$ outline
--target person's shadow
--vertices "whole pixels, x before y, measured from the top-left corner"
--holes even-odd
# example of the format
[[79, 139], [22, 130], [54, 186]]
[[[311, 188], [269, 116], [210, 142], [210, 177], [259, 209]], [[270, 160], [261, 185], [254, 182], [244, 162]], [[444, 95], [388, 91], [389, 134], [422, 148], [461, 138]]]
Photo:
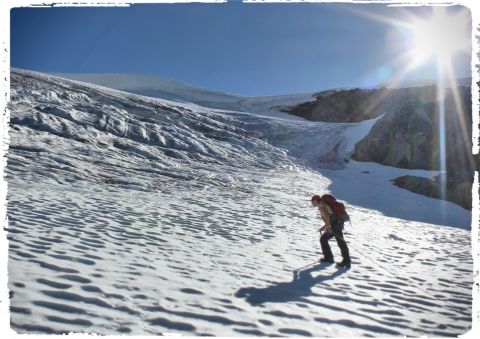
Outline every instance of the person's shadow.
[[264, 288], [251, 287], [241, 288], [234, 294], [238, 298], [243, 298], [253, 306], [258, 306], [268, 302], [273, 302], [280, 303], [292, 301], [302, 301], [304, 297], [312, 295], [311, 288], [317, 284], [327, 280], [334, 279], [347, 271], [344, 269], [340, 269], [329, 275], [320, 275], [313, 277], [311, 273], [326, 267], [324, 264], [318, 264], [311, 268], [301, 271], [293, 271], [293, 280], [289, 282], [278, 282]]

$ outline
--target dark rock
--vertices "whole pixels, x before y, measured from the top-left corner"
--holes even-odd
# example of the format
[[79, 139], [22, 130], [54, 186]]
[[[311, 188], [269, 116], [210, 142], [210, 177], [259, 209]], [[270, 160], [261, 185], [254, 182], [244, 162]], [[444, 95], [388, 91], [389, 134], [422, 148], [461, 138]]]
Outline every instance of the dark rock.
[[[470, 210], [472, 203], [471, 194], [473, 178], [473, 172], [478, 166], [478, 155], [476, 160], [472, 153], [472, 116], [470, 87], [459, 87], [455, 90], [447, 90], [444, 101], [444, 128], [441, 132], [440, 113], [440, 102], [434, 101], [427, 102], [413, 98], [402, 105], [395, 111], [380, 118], [373, 127], [368, 135], [356, 145], [352, 158], [358, 161], [375, 162], [389, 166], [412, 169], [441, 170], [446, 171], [446, 200], [454, 202]], [[432, 180], [406, 177], [395, 181], [396, 185], [418, 193], [440, 199], [440, 182]], [[441, 157], [443, 143], [439, 140], [443, 140], [445, 156]]]
[[440, 122], [439, 103], [435, 101], [427, 102], [417, 99], [408, 101], [399, 107], [397, 111], [387, 114], [378, 120], [368, 135], [356, 145], [352, 158], [358, 161], [375, 162], [390, 166], [414, 169], [441, 170], [441, 146], [440, 139], [444, 139], [445, 151], [445, 169], [452, 174], [459, 172], [465, 175], [472, 172], [475, 166], [473, 156], [471, 152], [472, 147], [471, 138], [471, 126], [472, 122], [470, 89], [466, 87], [459, 87], [457, 100], [452, 91], [448, 92], [444, 101], [445, 108], [444, 113], [445, 118], [444, 131], [439, 132], [441, 126]]
[[357, 122], [378, 117], [382, 114], [387, 114], [393, 112], [406, 103], [413, 101], [428, 102], [433, 100], [435, 96], [435, 89], [432, 85], [423, 87], [392, 89], [383, 88], [377, 89], [360, 89], [338, 90], [321, 92], [315, 95], [317, 100], [313, 102], [309, 102], [288, 108], [284, 108], [284, 111], [313, 121], [336, 122], [346, 123], [349, 122]]
[[[472, 208], [472, 187], [473, 177], [462, 177], [462, 178], [447, 176], [445, 184], [445, 200], [455, 203], [470, 211]], [[394, 185], [401, 188], [406, 189], [412, 192], [424, 195], [432, 198], [441, 199], [442, 190], [441, 187], [441, 181], [438, 176], [433, 179], [435, 180], [413, 176], [407, 176], [409, 175], [397, 178], [393, 180]]]
[[[382, 116], [375, 124], [368, 135], [355, 146], [352, 159], [359, 161], [374, 162], [390, 166], [411, 169], [440, 170], [446, 171], [447, 189], [447, 200], [457, 203], [466, 209], [471, 209], [471, 190], [474, 170], [480, 168], [478, 156], [474, 159], [472, 154], [471, 131], [472, 120], [471, 87], [462, 86], [444, 91], [444, 125], [440, 121], [441, 112], [435, 85], [409, 88], [393, 89], [382, 88], [368, 90], [356, 89], [331, 91], [318, 93], [314, 102], [305, 103], [286, 109], [287, 112], [313, 121], [336, 122], [357, 122]], [[440, 185], [438, 181], [419, 178], [415, 179], [397, 179], [396, 185], [431, 197], [440, 198]], [[327, 159], [331, 154], [325, 154]]]

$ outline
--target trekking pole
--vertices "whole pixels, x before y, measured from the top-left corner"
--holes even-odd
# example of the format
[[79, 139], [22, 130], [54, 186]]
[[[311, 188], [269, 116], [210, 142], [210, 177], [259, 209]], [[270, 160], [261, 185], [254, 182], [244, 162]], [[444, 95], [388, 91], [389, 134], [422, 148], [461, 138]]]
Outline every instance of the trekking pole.
[[[315, 261], [311, 263], [296, 269], [294, 269], [294, 272], [297, 272], [305, 269], [319, 262], [318, 261], [317, 259], [316, 261]], [[323, 233], [320, 227], [320, 233], [322, 237]]]
[[307, 268], [313, 265], [318, 263], [318, 260], [315, 260], [317, 261], [311, 263], [299, 268], [293, 270], [295, 271], [293, 272], [297, 272], [305, 269], [306, 268]]

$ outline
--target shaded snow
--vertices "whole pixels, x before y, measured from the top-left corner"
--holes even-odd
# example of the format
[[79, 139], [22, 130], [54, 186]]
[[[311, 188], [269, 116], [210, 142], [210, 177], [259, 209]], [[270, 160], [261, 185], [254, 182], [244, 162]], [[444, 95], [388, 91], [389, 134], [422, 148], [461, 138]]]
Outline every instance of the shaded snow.
[[[473, 262], [470, 251], [469, 212], [449, 203], [423, 197], [395, 187], [389, 180], [406, 172], [429, 177], [434, 172], [401, 170], [368, 163], [343, 162], [352, 145], [367, 132], [373, 121], [356, 124], [331, 124], [279, 119], [244, 112], [213, 110], [193, 104], [143, 97], [24, 71], [12, 72], [11, 128], [7, 170], [8, 196], [9, 281], [12, 329], [21, 333], [92, 332], [102, 334], [124, 334], [147, 335], [173, 332], [188, 335], [236, 336], [240, 335], [271, 336], [454, 336], [465, 333], [471, 327]], [[311, 194], [331, 191], [346, 203], [353, 223], [345, 230], [353, 261], [350, 271], [313, 263], [321, 256], [318, 241], [319, 217], [308, 201]], [[338, 247], [332, 242], [333, 253], [340, 259]]]
[[320, 171], [322, 175], [332, 181], [328, 188], [350, 204], [373, 210], [377, 210], [387, 216], [448, 226], [458, 227], [469, 230], [471, 223], [471, 213], [460, 206], [451, 202], [428, 198], [422, 195], [414, 194], [406, 190], [396, 188], [391, 184], [394, 179], [403, 175], [412, 175], [431, 179], [440, 172], [435, 171], [415, 170], [408, 170], [384, 166], [373, 163], [365, 163], [352, 161], [346, 169], [339, 171], [324, 169]]

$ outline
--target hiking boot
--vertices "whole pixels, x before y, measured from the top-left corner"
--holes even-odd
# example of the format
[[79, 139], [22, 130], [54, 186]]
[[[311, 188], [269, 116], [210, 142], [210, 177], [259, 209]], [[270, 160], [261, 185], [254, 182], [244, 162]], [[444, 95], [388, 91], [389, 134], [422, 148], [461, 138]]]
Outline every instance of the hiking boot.
[[337, 266], [340, 267], [350, 268], [351, 264], [351, 261], [347, 259], [348, 260], [344, 259], [341, 262], [337, 263]]
[[326, 258], [324, 257], [320, 259], [320, 263], [334, 263], [334, 259], [332, 258]]

